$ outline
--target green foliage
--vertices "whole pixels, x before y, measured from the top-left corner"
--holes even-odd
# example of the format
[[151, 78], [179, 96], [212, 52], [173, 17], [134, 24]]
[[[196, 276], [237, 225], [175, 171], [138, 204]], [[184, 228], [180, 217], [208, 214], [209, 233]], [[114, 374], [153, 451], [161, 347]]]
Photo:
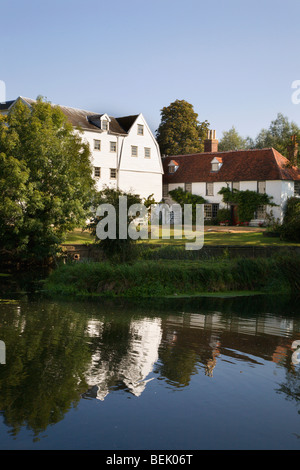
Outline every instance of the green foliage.
[[228, 187], [223, 187], [219, 192], [223, 197], [223, 202], [230, 204], [238, 204], [238, 217], [240, 222], [249, 222], [254, 216], [254, 214], [259, 206], [275, 206], [276, 204], [272, 202], [272, 197], [266, 194], [262, 194], [254, 191], [247, 190], [241, 191], [234, 189], [233, 191]]
[[[113, 262], [123, 262], [132, 260], [137, 257], [136, 241], [129, 237], [125, 238], [120, 238], [120, 201], [120, 197], [127, 197], [127, 209], [134, 204], [141, 204], [142, 200], [138, 195], [113, 188], [105, 187], [104, 189], [96, 194], [93, 203], [93, 215], [89, 224], [88, 228], [103, 251], [104, 255]], [[107, 211], [101, 216], [97, 216], [97, 208], [103, 204], [111, 204], [115, 210], [116, 232], [116, 238], [114, 239], [108, 237], [101, 240], [97, 237], [96, 230], [98, 223], [107, 217]], [[129, 224], [133, 222], [135, 216], [130, 216], [126, 213], [127, 233]], [[152, 195], [147, 198], [146, 203], [149, 207], [153, 200]]]
[[184, 190], [180, 187], [179, 188], [169, 191], [169, 194], [174, 201], [180, 205], [182, 210], [182, 215], [184, 212], [184, 204], [188, 204], [192, 205], [192, 213], [193, 225], [196, 221], [196, 209], [197, 205], [206, 203], [206, 201], [202, 196], [196, 195]]
[[300, 242], [300, 198], [293, 197], [288, 199], [285, 209], [285, 213], [283, 223], [280, 229], [281, 238], [287, 241]]
[[228, 131], [223, 132], [223, 135], [219, 143], [218, 147], [219, 151], [231, 151], [240, 150], [244, 149], [249, 148], [249, 144], [248, 140], [241, 137], [234, 126]]
[[[226, 258], [215, 260], [186, 260], [174, 259], [173, 261], [167, 260], [139, 261], [135, 263], [114, 265], [110, 263], [75, 263], [59, 267], [50, 275], [45, 284], [46, 291], [50, 294], [93, 295], [131, 297], [160, 297], [174, 295], [191, 295], [206, 292], [243, 291], [248, 290], [267, 292], [271, 290], [276, 286], [276, 292], [293, 292], [300, 283], [300, 275], [296, 268], [300, 262], [299, 256], [291, 255], [269, 258]], [[286, 269], [290, 273], [287, 278]], [[289, 271], [289, 266], [293, 267]]]
[[87, 216], [94, 186], [91, 168], [89, 147], [82, 142], [80, 135], [75, 135], [73, 129], [60, 109], [39, 98], [30, 108], [19, 100], [8, 115], [0, 118], [0, 189], [3, 196], [0, 203], [0, 237], [2, 253], [9, 253], [10, 257], [15, 257], [22, 260], [32, 260], [43, 259], [55, 254], [66, 232], [83, 223]]
[[222, 208], [218, 210], [217, 217], [218, 222], [222, 222], [226, 221], [230, 222], [231, 218], [231, 213], [230, 209]]
[[193, 106], [184, 100], [177, 100], [161, 110], [161, 122], [156, 132], [157, 141], [160, 147], [161, 154], [171, 155], [188, 154], [203, 152], [204, 148], [204, 140], [207, 134], [209, 124], [207, 121], [201, 122], [198, 121], [198, 114], [194, 112]]
[[262, 129], [258, 135], [255, 140], [254, 147], [257, 148], [268, 148], [273, 147], [284, 156], [289, 159], [290, 157], [289, 149], [291, 144], [291, 139], [293, 135], [296, 135], [299, 143], [300, 137], [300, 129], [295, 122], [289, 122], [288, 118], [281, 113], [278, 113], [276, 119], [272, 121], [268, 129]]

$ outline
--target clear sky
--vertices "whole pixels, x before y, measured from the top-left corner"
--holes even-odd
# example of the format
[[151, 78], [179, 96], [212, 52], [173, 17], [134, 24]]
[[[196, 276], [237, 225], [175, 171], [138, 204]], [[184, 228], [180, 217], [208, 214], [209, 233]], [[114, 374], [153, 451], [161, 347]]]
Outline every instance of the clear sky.
[[268, 127], [279, 111], [300, 126], [300, 106], [292, 103], [292, 82], [300, 79], [300, 0], [294, 0], [113, 0], [0, 0], [0, 80], [6, 81], [6, 99], [13, 99], [20, 95], [32, 98], [42, 95], [54, 103], [118, 116], [142, 113], [154, 132], [160, 121], [160, 110], [176, 99], [183, 99], [192, 104], [201, 121], [207, 119], [220, 138], [223, 131], [235, 126], [241, 135], [255, 137], [263, 127]]

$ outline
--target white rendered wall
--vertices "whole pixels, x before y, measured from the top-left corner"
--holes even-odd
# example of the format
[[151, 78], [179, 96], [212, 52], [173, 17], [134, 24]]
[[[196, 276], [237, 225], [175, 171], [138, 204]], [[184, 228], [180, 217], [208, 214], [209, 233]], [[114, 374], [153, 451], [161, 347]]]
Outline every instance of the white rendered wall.
[[146, 198], [152, 194], [156, 202], [160, 202], [162, 198], [162, 175], [157, 173], [150, 173], [131, 171], [121, 170], [119, 174], [119, 188], [124, 191], [130, 191], [142, 197], [142, 198]]
[[[105, 186], [114, 187], [126, 191], [132, 191], [144, 198], [152, 194], [158, 202], [162, 199], [162, 177], [163, 171], [161, 162], [161, 158], [158, 145], [142, 114], [140, 114], [134, 123], [127, 136], [118, 136], [112, 135], [107, 131], [98, 132], [88, 131], [84, 131], [83, 140], [89, 144], [91, 152], [91, 159], [92, 167], [101, 167], [101, 177], [96, 179], [97, 190], [101, 190]], [[138, 156], [133, 158], [131, 150], [132, 146], [138, 146]], [[100, 140], [101, 144], [101, 150], [94, 150], [94, 140]], [[110, 175], [110, 169], [117, 169], [117, 179], [112, 179]], [[116, 142], [116, 152], [111, 152], [110, 147], [110, 142]], [[139, 124], [143, 126], [144, 134], [140, 136], [137, 131]], [[150, 158], [145, 157], [145, 148], [150, 149]]]

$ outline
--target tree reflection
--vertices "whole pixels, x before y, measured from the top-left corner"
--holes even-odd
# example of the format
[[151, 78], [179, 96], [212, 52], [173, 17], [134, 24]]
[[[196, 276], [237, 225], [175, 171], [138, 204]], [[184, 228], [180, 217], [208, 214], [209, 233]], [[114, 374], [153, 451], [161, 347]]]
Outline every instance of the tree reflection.
[[84, 390], [86, 386], [84, 372], [90, 356], [87, 346], [83, 341], [84, 333], [86, 326], [86, 319], [84, 315], [74, 313], [71, 308], [48, 304], [40, 304], [40, 313], [31, 308], [30, 304], [8, 304], [5, 312], [1, 313], [1, 335], [5, 341], [7, 354], [5, 366], [0, 367], [0, 406], [5, 424], [11, 428], [11, 434], [16, 435], [22, 426], [26, 426], [37, 435], [51, 424], [57, 423], [71, 407], [76, 406], [80, 396], [79, 391]]

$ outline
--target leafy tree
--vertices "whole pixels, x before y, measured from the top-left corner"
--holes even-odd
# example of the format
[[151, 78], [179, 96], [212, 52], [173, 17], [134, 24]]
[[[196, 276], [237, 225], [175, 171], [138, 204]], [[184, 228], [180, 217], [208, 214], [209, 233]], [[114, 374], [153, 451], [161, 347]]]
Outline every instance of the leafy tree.
[[182, 216], [184, 213], [184, 205], [187, 204], [192, 205], [192, 215], [193, 223], [197, 222], [196, 221], [196, 208], [198, 204], [204, 204], [207, 202], [206, 201], [202, 196], [193, 194], [189, 192], [184, 190], [180, 187], [178, 188], [170, 191], [169, 194], [171, 196], [172, 200], [179, 204], [181, 206], [182, 212]]
[[16, 103], [10, 113], [5, 117], [0, 117], [0, 188], [2, 195], [0, 206], [0, 238], [2, 251], [23, 260], [43, 259], [55, 254], [66, 232], [85, 222], [94, 189], [90, 160], [89, 146], [83, 142], [79, 133], [75, 133], [72, 126], [59, 108], [39, 98], [30, 108], [20, 100]]
[[204, 140], [207, 134], [209, 124], [207, 121], [201, 122], [198, 121], [198, 115], [194, 110], [191, 104], [184, 100], [177, 100], [166, 107], [162, 108], [161, 113], [161, 122], [156, 132], [156, 137], [160, 148], [161, 154], [171, 155], [188, 154], [203, 152], [204, 148]]
[[245, 138], [241, 137], [234, 126], [229, 130], [224, 132], [223, 131], [223, 135], [219, 143], [218, 147], [219, 151], [231, 151], [240, 150], [244, 149], [249, 148], [250, 143], [250, 139]]
[[298, 143], [300, 140], [300, 129], [295, 122], [289, 122], [288, 118], [282, 114], [278, 112], [276, 119], [272, 121], [268, 129], [262, 129], [256, 138], [254, 144], [255, 148], [266, 148], [273, 147], [279, 152], [287, 158], [290, 159], [290, 147], [292, 144], [292, 136], [296, 135]]
[[[131, 223], [138, 214], [135, 216], [128, 215], [128, 211], [129, 207], [135, 204], [142, 204], [142, 199], [138, 195], [118, 189], [108, 187], [104, 187], [104, 189], [96, 194], [93, 203], [94, 208], [92, 217], [88, 227], [96, 241], [103, 250], [104, 256], [108, 257], [108, 259], [118, 262], [126, 262], [134, 259], [137, 255], [135, 243], [135, 240], [128, 235], [128, 228]], [[107, 233], [110, 228], [111, 223], [115, 229], [114, 238], [107, 237], [105, 238], [99, 239], [97, 233], [97, 224], [102, 221]], [[114, 209], [115, 217], [109, 220], [109, 210], [105, 210], [100, 216], [96, 209], [105, 204], [110, 204]], [[126, 237], [122, 238], [120, 231], [120, 216], [124, 217], [126, 233]], [[121, 197], [126, 197], [126, 207], [121, 207], [122, 202], [119, 201]], [[152, 200], [150, 196], [147, 200], [149, 202]], [[126, 209], [126, 214], [124, 214]]]

